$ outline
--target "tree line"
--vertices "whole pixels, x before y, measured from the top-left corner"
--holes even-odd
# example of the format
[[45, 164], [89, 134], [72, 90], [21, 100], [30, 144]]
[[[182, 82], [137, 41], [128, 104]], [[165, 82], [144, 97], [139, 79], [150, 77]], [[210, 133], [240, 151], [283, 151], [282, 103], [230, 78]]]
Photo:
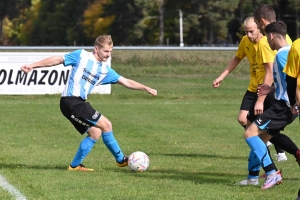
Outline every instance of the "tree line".
[[153, 46], [162, 45], [178, 46], [180, 42], [180, 12], [182, 23], [182, 35], [184, 46], [205, 46], [236, 45], [244, 34], [243, 29], [243, 20], [254, 13], [253, 12], [260, 4], [269, 4], [275, 9], [277, 16], [277, 20], [283, 20], [288, 26], [288, 33], [293, 40], [299, 37], [299, 16], [300, 0], [184, 0], [88, 0], [84, 1], [78, 0], [0, 0], [0, 45], [46, 46], [91, 46], [98, 35], [105, 34], [112, 35], [115, 46], [121, 46], [125, 45], [129, 46], [146, 45]]

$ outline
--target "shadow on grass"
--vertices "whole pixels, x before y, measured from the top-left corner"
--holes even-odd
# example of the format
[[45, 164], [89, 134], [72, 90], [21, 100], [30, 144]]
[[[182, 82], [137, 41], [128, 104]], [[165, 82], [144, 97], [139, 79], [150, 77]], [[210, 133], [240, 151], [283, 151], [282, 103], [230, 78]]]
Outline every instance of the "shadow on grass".
[[[203, 158], [209, 158], [228, 159], [233, 160], [231, 159], [242, 160], [246, 160], [247, 162], [248, 158], [247, 156], [223, 156], [219, 155], [205, 154], [151, 154], [154, 155], [170, 156], [173, 157], [193, 157], [198, 158], [196, 157]], [[151, 155], [150, 153], [149, 155]]]
[[68, 166], [55, 166], [47, 165], [49, 166], [41, 165], [34, 165], [22, 164], [20, 163], [14, 164], [0, 163], [0, 169], [33, 169], [50, 170], [64, 170], [66, 171]]
[[[224, 185], [232, 187], [239, 187], [235, 184], [237, 183], [245, 178], [246, 174], [243, 172], [238, 173], [235, 169], [231, 172], [223, 172], [225, 173], [217, 172], [202, 171], [196, 172], [191, 172], [179, 170], [169, 169], [164, 169], [150, 169], [145, 172], [140, 173], [128, 172], [127, 170], [115, 169], [113, 171], [120, 173], [128, 174], [132, 174], [135, 178], [141, 179], [168, 180], [173, 180], [183, 182], [187, 181], [188, 182], [192, 182], [197, 185], [205, 184]], [[295, 181], [299, 181], [300, 178], [284, 178], [284, 180]], [[263, 182], [264, 179], [260, 179], [260, 182]], [[106, 169], [111, 170], [113, 169]]]
[[[234, 184], [236, 180], [240, 177], [244, 177], [246, 175], [239, 173], [241, 174], [235, 173], [230, 173], [208, 172], [191, 172], [179, 170], [169, 169], [164, 168], [166, 169], [150, 169], [145, 172], [140, 173], [128, 172], [127, 170], [122, 172], [127, 174], [130, 173], [137, 178], [139, 178], [144, 179], [144, 178], [157, 180], [162, 179], [162, 180], [167, 179], [171, 179], [182, 182], [183, 181], [187, 181], [192, 182], [195, 184], [218, 184], [231, 186], [235, 186]], [[123, 170], [119, 169], [114, 169], [113, 171], [117, 172], [121, 172]], [[106, 170], [110, 170], [112, 169], [108, 169]]]

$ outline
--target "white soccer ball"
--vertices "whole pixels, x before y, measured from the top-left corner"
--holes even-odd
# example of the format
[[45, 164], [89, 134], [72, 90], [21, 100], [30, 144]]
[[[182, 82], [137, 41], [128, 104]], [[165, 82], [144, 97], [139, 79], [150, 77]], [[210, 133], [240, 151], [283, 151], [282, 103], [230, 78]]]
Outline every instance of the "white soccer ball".
[[139, 151], [135, 151], [137, 152], [133, 152], [128, 158], [128, 166], [131, 171], [136, 172], [140, 172], [144, 171], [149, 167], [150, 163], [149, 157], [143, 152]]

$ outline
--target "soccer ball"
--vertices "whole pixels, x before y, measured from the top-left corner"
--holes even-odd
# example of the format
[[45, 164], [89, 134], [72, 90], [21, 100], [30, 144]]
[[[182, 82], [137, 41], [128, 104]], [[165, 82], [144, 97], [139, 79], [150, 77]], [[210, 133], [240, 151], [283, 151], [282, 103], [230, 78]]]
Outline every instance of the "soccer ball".
[[149, 158], [145, 153], [140, 151], [135, 151], [137, 152], [133, 152], [128, 158], [128, 166], [131, 171], [136, 172], [141, 172], [146, 170], [149, 166], [150, 162]]

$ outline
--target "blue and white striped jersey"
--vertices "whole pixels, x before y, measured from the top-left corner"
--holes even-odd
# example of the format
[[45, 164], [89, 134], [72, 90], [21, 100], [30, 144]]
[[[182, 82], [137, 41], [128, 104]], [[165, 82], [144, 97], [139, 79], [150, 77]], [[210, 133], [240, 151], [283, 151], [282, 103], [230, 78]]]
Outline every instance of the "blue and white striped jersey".
[[273, 74], [275, 90], [275, 99], [280, 100], [284, 100], [290, 108], [289, 99], [287, 93], [286, 75], [283, 71], [287, 61], [288, 53], [291, 47], [292, 46], [288, 45], [279, 49], [274, 60], [273, 70]]
[[80, 97], [85, 100], [86, 100], [88, 96], [94, 87], [98, 85], [111, 84], [116, 83], [121, 76], [118, 74], [110, 67], [108, 62], [98, 62], [92, 53], [86, 51], [82, 49], [80, 50], [76, 50], [67, 54], [63, 55], [64, 61], [63, 66], [72, 66], [72, 69], [68, 79], [64, 90], [61, 96], [65, 97], [66, 96], [73, 96]]

